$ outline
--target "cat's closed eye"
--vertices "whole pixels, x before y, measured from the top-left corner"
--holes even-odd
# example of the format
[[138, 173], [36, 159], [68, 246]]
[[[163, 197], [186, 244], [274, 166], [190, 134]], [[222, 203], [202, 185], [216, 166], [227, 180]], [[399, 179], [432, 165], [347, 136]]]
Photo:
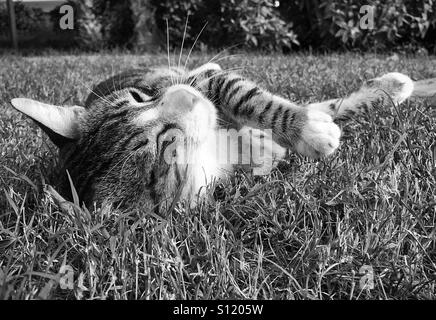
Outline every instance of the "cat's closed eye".
[[138, 92], [134, 91], [129, 91], [129, 92], [133, 98], [136, 102], [141, 103], [145, 102], [145, 100], [143, 98]]

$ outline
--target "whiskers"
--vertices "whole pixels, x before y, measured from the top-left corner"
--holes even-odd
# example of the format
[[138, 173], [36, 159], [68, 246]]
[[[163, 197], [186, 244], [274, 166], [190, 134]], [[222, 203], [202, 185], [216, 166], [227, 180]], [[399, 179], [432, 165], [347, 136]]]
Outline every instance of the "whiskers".
[[77, 77], [77, 81], [79, 81], [82, 86], [86, 88], [89, 92], [95, 95], [100, 99], [106, 103], [108, 104], [112, 104], [114, 102], [100, 95], [95, 91], [86, 85], [83, 81], [78, 78]]
[[207, 62], [208, 63], [222, 61], [220, 60], [236, 57], [242, 57], [242, 54], [236, 54], [228, 55], [220, 57], [223, 53], [227, 52], [231, 49], [235, 48], [240, 45], [238, 44], [234, 44], [236, 45], [229, 46], [225, 48], [220, 51]]
[[168, 64], [168, 68], [171, 79], [172, 86], [173, 84], [174, 86], [174, 80], [172, 76], [171, 70], [170, 53], [170, 49], [169, 32], [169, 24], [168, 19], [164, 19], [166, 20], [167, 34], [167, 50]]
[[186, 35], [187, 27], [189, 18], [189, 14], [188, 12], [186, 19], [184, 30], [181, 46], [179, 57], [178, 63], [177, 67], [180, 68], [180, 64], [182, 56], [183, 50]]
[[207, 25], [208, 22], [206, 22], [203, 26], [199, 33], [198, 34], [192, 46], [188, 53], [186, 60], [185, 59], [184, 69], [186, 69], [190, 56], [200, 36]]
[[[166, 18], [166, 37], [168, 69], [172, 85], [183, 84], [193, 85], [199, 78], [198, 76], [189, 79], [188, 83], [187, 83], [185, 71], [188, 65], [192, 53], [208, 23], [207, 20], [196, 36], [194, 41], [187, 54], [181, 73], [175, 73], [175, 69], [180, 70], [184, 47], [187, 37], [187, 33], [190, 13], [187, 13], [184, 28], [183, 36], [181, 42], [179, 53], [178, 62], [174, 61], [174, 67], [176, 64], [177, 68], [173, 67], [171, 62], [170, 47], [169, 21]], [[234, 44], [236, 45], [228, 46], [220, 51], [206, 62], [207, 63], [218, 62], [223, 60], [242, 56], [242, 54], [224, 54], [228, 51], [239, 46], [241, 44]], [[210, 80], [213, 76], [217, 76], [227, 73], [244, 70], [240, 65], [239, 67], [227, 68], [207, 79], [201, 79], [204, 80]]]
[[217, 116], [217, 120], [216, 120], [219, 127], [228, 127], [232, 128], [234, 127], [234, 123], [228, 120], [218, 117]]

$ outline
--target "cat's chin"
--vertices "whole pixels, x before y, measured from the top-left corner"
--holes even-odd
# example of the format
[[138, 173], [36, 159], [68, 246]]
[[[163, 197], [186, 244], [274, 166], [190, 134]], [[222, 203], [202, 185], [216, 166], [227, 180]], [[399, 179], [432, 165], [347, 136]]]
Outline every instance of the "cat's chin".
[[200, 98], [198, 102], [194, 105], [192, 111], [182, 117], [179, 121], [183, 122], [181, 127], [184, 127], [185, 134], [188, 139], [196, 143], [201, 144], [207, 143], [208, 140], [213, 133], [216, 127], [217, 117], [215, 107], [208, 101], [202, 98]]
[[[194, 207], [206, 196], [208, 187], [216, 181], [223, 178], [232, 171], [232, 165], [220, 165], [216, 147], [216, 130], [210, 129], [203, 133], [205, 134], [196, 143], [188, 144], [187, 148], [182, 150], [178, 153], [176, 161], [173, 165], [173, 170], [179, 175], [183, 176], [184, 183], [180, 197], [181, 199], [185, 199], [187, 204], [191, 207]], [[171, 190], [170, 193], [174, 195], [177, 188], [172, 179], [167, 181], [167, 190]]]
[[[208, 193], [208, 189], [219, 181], [225, 180], [229, 174], [233, 173], [235, 168], [249, 171], [256, 175], [261, 175], [268, 174], [285, 155], [285, 149], [281, 147], [262, 131], [247, 127], [245, 127], [238, 131], [218, 130], [209, 130], [205, 135], [201, 143], [186, 149], [183, 154], [178, 154], [177, 170], [179, 173], [185, 173], [186, 180], [182, 190], [181, 199], [185, 199], [190, 207], [195, 207]], [[265, 138], [258, 138], [261, 136]]]

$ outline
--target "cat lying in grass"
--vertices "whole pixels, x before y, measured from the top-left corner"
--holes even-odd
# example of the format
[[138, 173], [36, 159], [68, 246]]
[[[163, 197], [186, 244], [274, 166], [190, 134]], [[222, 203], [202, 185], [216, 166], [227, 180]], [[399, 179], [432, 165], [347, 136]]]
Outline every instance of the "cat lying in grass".
[[[122, 73], [97, 85], [87, 99], [84, 106], [54, 106], [23, 98], [12, 99], [12, 105], [38, 123], [60, 149], [60, 191], [67, 198], [71, 193], [71, 184], [76, 188], [80, 200], [88, 205], [108, 201], [118, 206], [128, 208], [136, 207], [142, 210], [165, 210], [173, 200], [185, 200], [194, 206], [204, 193], [206, 185], [225, 177], [238, 167], [258, 169], [264, 174], [284, 157], [286, 149], [314, 158], [327, 156], [339, 148], [341, 131], [333, 120], [357, 116], [361, 113], [401, 103], [412, 94], [414, 85], [410, 78], [400, 73], [390, 73], [369, 81], [348, 97], [300, 106], [267, 91], [238, 74], [224, 71], [217, 64], [209, 63], [191, 71], [175, 68], [138, 69]], [[229, 151], [228, 145], [237, 146]]]

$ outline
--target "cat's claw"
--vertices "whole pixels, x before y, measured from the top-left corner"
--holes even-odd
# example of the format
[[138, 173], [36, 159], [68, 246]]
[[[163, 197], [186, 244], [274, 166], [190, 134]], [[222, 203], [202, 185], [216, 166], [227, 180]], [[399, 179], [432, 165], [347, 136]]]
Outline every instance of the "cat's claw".
[[296, 151], [300, 154], [314, 158], [319, 158], [331, 154], [338, 148], [341, 132], [338, 126], [333, 122], [332, 117], [325, 113], [318, 111], [307, 111], [307, 121], [302, 129], [300, 141], [296, 144]]

